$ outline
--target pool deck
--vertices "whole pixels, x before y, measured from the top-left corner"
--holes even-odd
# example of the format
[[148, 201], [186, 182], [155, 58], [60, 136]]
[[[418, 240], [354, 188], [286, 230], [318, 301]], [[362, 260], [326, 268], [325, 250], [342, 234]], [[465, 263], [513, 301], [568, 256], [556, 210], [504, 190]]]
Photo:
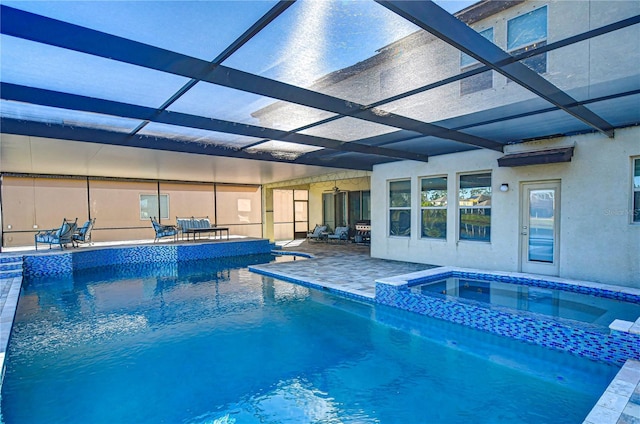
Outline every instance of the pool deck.
[[[294, 241], [279, 244], [282, 254], [297, 252], [313, 256], [307, 260], [292, 260], [254, 266], [261, 271], [290, 281], [294, 281], [344, 294], [350, 297], [359, 297], [372, 301], [375, 296], [375, 280], [422, 271], [436, 266], [371, 258], [369, 246], [352, 244]], [[585, 420], [583, 424], [640, 424], [640, 361], [628, 360], [609, 386]], [[0, 369], [4, 370], [4, 358], [22, 281], [21, 277], [4, 277], [0, 275]], [[19, 249], [1, 253], [0, 258], [36, 253], [33, 249]], [[48, 249], [44, 249], [36, 254], [56, 254]], [[96, 243], [91, 249], [104, 247]], [[105, 243], [104, 246], [117, 245], [117, 243]], [[149, 244], [144, 241], [138, 244]]]
[[430, 265], [371, 258], [369, 246], [349, 243], [294, 241], [280, 245], [282, 252], [292, 253], [297, 252], [313, 255], [313, 259], [271, 263], [251, 267], [288, 280], [292, 280], [305, 283], [319, 288], [329, 288], [336, 291], [366, 298], [371, 300], [375, 298], [376, 279], [422, 271], [436, 266]]

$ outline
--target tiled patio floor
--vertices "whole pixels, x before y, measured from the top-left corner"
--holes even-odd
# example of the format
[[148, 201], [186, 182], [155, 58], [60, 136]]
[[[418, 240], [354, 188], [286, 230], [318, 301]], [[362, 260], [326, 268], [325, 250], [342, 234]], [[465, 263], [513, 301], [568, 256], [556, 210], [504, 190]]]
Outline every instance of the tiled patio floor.
[[369, 246], [350, 243], [337, 243], [294, 241], [281, 246], [284, 252], [300, 252], [313, 255], [314, 259], [277, 262], [253, 267], [293, 279], [304, 281], [316, 285], [367, 297], [373, 299], [375, 295], [375, 283], [376, 279], [410, 273], [435, 267], [430, 265], [371, 258]]

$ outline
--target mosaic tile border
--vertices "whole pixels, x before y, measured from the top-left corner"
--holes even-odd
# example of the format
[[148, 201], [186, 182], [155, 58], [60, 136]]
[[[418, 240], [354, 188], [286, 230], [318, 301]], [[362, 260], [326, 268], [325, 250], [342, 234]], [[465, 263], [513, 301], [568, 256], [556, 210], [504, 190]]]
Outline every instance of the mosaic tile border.
[[68, 251], [44, 254], [24, 255], [24, 277], [40, 277], [72, 273], [74, 271], [101, 266], [118, 265], [136, 263], [161, 262], [171, 263], [195, 260], [270, 253], [271, 246], [268, 240], [264, 239], [223, 242], [174, 245], [163, 244], [139, 246], [103, 248], [80, 251]]
[[568, 280], [561, 282], [542, 279], [538, 276], [534, 278], [527, 276], [489, 274], [485, 272], [469, 271], [451, 270], [443, 274], [432, 275], [427, 277], [408, 280], [408, 286], [413, 286], [452, 277], [485, 281], [494, 281], [507, 283], [520, 284], [535, 287], [554, 289], [576, 293], [591, 295], [629, 302], [640, 303], [640, 293], [634, 293], [632, 288], [627, 291], [619, 291], [610, 289], [613, 286], [595, 287], [591, 287], [567, 282]]
[[[571, 325], [539, 315], [532, 315], [517, 313], [506, 308], [487, 308], [443, 298], [427, 296], [412, 292], [408, 287], [420, 283], [455, 276], [463, 278], [473, 278], [481, 274], [488, 278], [493, 274], [470, 270], [446, 268], [399, 276], [376, 282], [376, 302], [401, 309], [445, 320], [500, 335], [544, 346], [552, 349], [565, 351], [594, 360], [612, 363], [621, 366], [630, 358], [640, 360], [640, 335], [614, 330], [606, 332], [581, 326]], [[609, 292], [622, 293], [618, 298], [639, 299], [633, 289], [620, 288], [613, 290], [610, 286], [603, 289]], [[505, 275], [495, 274], [499, 277], [507, 277], [516, 282], [532, 279], [527, 275], [517, 274]], [[575, 284], [563, 282], [542, 280], [537, 276], [536, 281], [552, 284]], [[589, 293], [594, 294], [598, 289], [591, 285]], [[508, 281], [504, 278], [498, 281]]]

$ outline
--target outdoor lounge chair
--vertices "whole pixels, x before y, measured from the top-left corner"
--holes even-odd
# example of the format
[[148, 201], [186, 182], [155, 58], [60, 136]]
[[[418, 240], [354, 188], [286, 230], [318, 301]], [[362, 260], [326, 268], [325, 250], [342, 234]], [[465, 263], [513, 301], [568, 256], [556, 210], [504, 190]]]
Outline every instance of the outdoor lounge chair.
[[95, 223], [95, 218], [91, 219], [93, 220], [88, 220], [84, 223], [82, 227], [78, 228], [72, 236], [72, 240], [77, 247], [79, 243], [91, 243], [91, 232], [93, 227]]
[[66, 244], [71, 243], [73, 247], [73, 241], [72, 237], [77, 228], [77, 218], [73, 221], [64, 218], [61, 227], [49, 230], [43, 230], [36, 233], [34, 237], [36, 251], [38, 248], [38, 243], [49, 244], [50, 250], [53, 244], [58, 244], [62, 250]]
[[173, 236], [175, 241], [177, 238], [179, 231], [177, 227], [173, 225], [163, 225], [158, 223], [155, 217], [150, 217], [153, 228], [155, 232], [155, 236], [154, 243], [160, 239], [160, 238]]
[[322, 240], [326, 240], [327, 236], [327, 226], [323, 226], [317, 225], [316, 226], [312, 232], [307, 234], [307, 240], [312, 241], [310, 240], [315, 240], [317, 241]]
[[333, 234], [329, 234], [327, 237], [329, 241], [335, 240], [338, 241], [348, 241], [349, 237], [349, 227], [345, 226], [341, 227], [336, 227]]

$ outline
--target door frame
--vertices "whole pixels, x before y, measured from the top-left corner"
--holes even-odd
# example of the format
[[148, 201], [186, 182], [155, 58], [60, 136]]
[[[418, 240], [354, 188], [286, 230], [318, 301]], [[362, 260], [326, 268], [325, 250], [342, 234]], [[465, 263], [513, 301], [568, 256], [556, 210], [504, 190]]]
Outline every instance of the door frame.
[[[560, 270], [560, 246], [561, 200], [561, 180], [545, 180], [541, 181], [530, 181], [520, 182], [520, 202], [519, 225], [518, 238], [519, 236], [519, 271], [521, 272], [557, 276]], [[530, 206], [530, 190], [543, 190], [550, 189], [555, 190], [554, 197], [554, 223], [553, 234], [554, 238], [553, 253], [553, 263], [529, 260], [529, 256], [530, 216], [529, 206]]]
[[[305, 238], [310, 231], [313, 231], [309, 227], [309, 190], [305, 189], [293, 189], [293, 229], [294, 239], [301, 239]], [[306, 210], [306, 216], [304, 220], [296, 220], [296, 206], [298, 203], [302, 204], [306, 204], [305, 208]], [[296, 191], [307, 191], [306, 199], [296, 199]], [[305, 225], [298, 225], [300, 224], [307, 224]], [[297, 227], [303, 227], [301, 229]]]

